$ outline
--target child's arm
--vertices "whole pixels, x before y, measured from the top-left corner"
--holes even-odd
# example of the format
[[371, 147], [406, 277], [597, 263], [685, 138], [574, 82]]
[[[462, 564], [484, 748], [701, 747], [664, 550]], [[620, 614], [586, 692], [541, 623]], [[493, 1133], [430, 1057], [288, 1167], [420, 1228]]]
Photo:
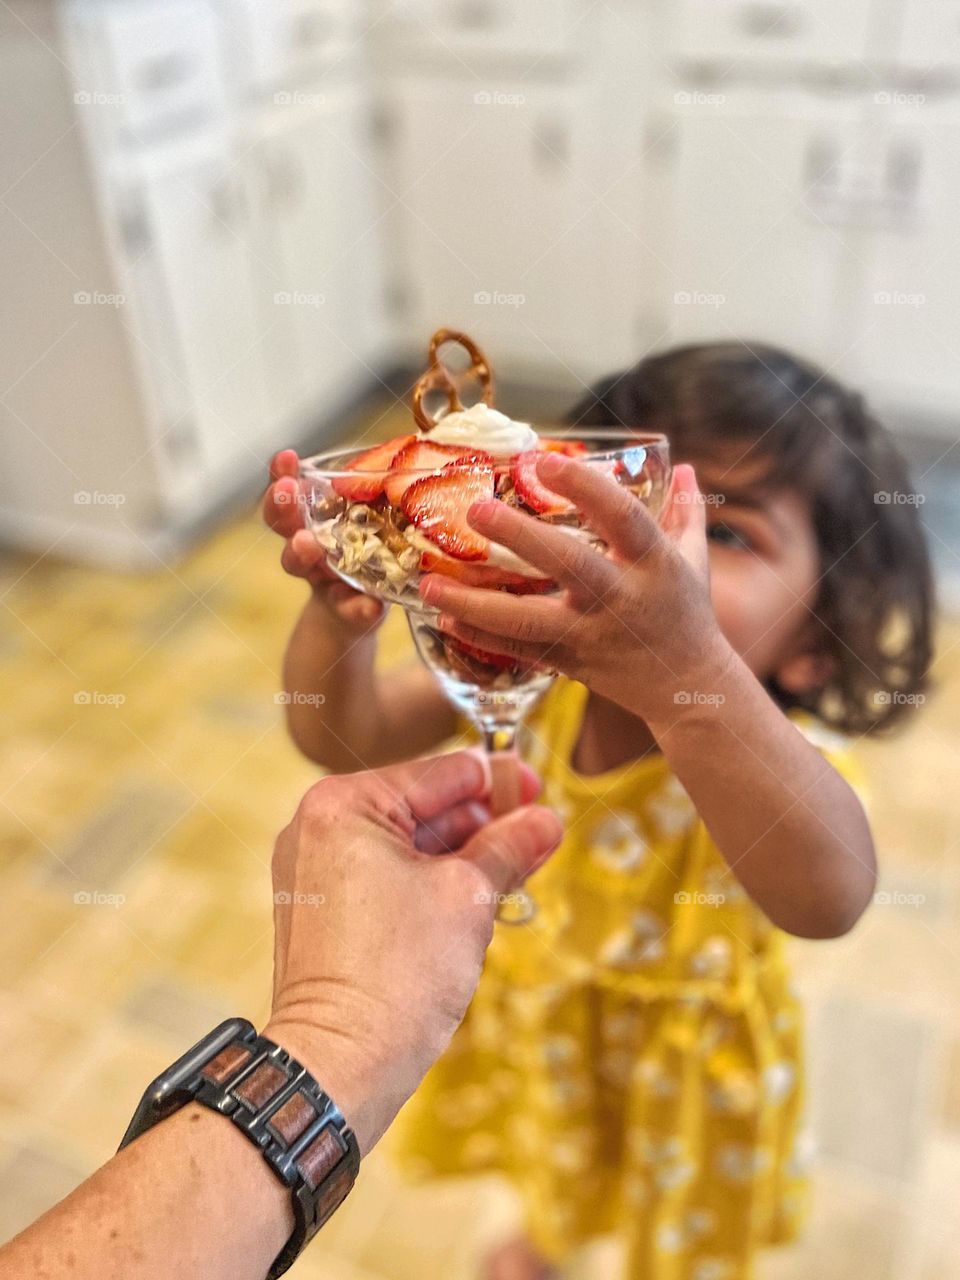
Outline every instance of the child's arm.
[[350, 588], [324, 567], [322, 551], [309, 533], [300, 528], [300, 514], [296, 503], [298, 459], [291, 450], [276, 455], [271, 466], [272, 483], [264, 501], [264, 519], [286, 541], [281, 562], [287, 572], [308, 581], [312, 593], [290, 637], [284, 663], [287, 721], [294, 742], [310, 758], [335, 773], [377, 767], [429, 751], [455, 731], [455, 714], [428, 672], [419, 663], [381, 674], [375, 673], [376, 631], [385, 614], [381, 603]]
[[869, 903], [875, 885], [875, 858], [869, 826], [856, 794], [781, 712], [720, 632], [710, 603], [701, 501], [691, 467], [676, 467], [674, 493], [684, 497], [671, 508], [669, 537], [630, 493], [588, 467], [548, 453], [539, 464], [545, 484], [574, 501], [611, 550], [606, 558], [566, 535], [497, 502], [475, 505], [469, 516], [475, 528], [513, 550], [565, 588], [560, 597], [520, 597], [471, 589], [428, 575], [420, 586], [428, 603], [443, 610], [440, 628], [478, 647], [557, 667], [644, 719], [689, 794], [721, 852], [750, 895], [776, 925], [804, 937], [832, 937], [849, 930]]

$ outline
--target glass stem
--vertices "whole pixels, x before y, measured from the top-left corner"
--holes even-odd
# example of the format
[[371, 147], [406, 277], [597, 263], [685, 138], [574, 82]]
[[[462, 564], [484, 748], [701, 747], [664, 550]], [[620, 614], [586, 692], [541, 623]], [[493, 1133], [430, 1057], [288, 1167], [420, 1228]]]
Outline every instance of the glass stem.
[[491, 754], [515, 750], [517, 731], [517, 724], [498, 724], [492, 726], [480, 725], [486, 751]]

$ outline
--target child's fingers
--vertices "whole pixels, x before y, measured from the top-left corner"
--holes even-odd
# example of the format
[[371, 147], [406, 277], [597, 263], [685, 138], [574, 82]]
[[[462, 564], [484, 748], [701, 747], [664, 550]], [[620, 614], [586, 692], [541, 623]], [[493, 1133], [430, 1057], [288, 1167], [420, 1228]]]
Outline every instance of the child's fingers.
[[456, 618], [460, 622], [521, 641], [551, 642], [568, 630], [572, 620], [566, 607], [560, 600], [526, 596], [520, 597], [504, 592], [460, 586], [437, 574], [428, 574], [421, 580], [419, 592], [426, 604]]
[[665, 530], [687, 560], [702, 574], [706, 574], [708, 561], [705, 503], [697, 482], [693, 466], [687, 464], [679, 464], [674, 468], [669, 503], [664, 523]]
[[299, 459], [295, 450], [287, 449], [278, 452], [272, 457], [269, 467], [269, 473], [272, 481], [276, 481], [284, 477], [290, 477], [297, 478], [299, 474]]
[[304, 578], [313, 577], [335, 580], [335, 575], [326, 567], [323, 550], [307, 531], [299, 531], [287, 541], [281, 554], [281, 567], [292, 576]]
[[547, 644], [519, 641], [460, 622], [450, 616], [441, 614], [436, 625], [444, 633], [476, 649], [512, 658], [519, 664], [532, 668], [552, 669], [551, 654], [556, 647], [555, 643]]
[[296, 478], [287, 476], [279, 479], [268, 488], [263, 501], [263, 519], [268, 526], [283, 537], [289, 538], [304, 526], [299, 501], [299, 487]]
[[529, 564], [579, 596], [594, 599], [602, 595], [615, 584], [620, 571], [608, 560], [578, 537], [558, 526], [552, 526], [520, 512], [497, 499], [473, 504], [468, 513], [468, 521], [476, 530], [514, 551]]
[[338, 615], [346, 622], [355, 627], [369, 629], [381, 621], [385, 613], [385, 606], [375, 598], [356, 591], [346, 583], [336, 583], [329, 588], [331, 602], [335, 605]]
[[571, 500], [584, 517], [589, 527], [602, 538], [616, 554], [631, 562], [640, 561], [655, 544], [660, 534], [654, 518], [635, 494], [596, 466], [552, 452], [546, 452], [537, 462], [538, 475], [548, 487]]

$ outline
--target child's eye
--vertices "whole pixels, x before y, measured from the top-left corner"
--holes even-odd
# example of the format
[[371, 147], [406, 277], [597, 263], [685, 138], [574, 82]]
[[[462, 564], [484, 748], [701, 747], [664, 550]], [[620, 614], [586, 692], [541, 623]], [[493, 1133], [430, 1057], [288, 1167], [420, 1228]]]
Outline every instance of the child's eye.
[[709, 526], [707, 532], [708, 538], [722, 544], [744, 550], [752, 550], [752, 543], [748, 536], [733, 525], [722, 522], [718, 522]]

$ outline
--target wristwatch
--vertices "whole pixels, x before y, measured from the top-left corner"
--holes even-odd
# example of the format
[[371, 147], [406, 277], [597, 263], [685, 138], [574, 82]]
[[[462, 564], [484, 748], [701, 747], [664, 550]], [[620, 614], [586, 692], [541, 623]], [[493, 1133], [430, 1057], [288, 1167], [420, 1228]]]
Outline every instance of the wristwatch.
[[120, 1151], [143, 1133], [190, 1102], [197, 1102], [230, 1118], [240, 1131], [259, 1148], [273, 1174], [291, 1190], [295, 1221], [294, 1232], [268, 1272], [269, 1280], [281, 1276], [350, 1192], [361, 1161], [357, 1140], [338, 1108], [307, 1070], [279, 1046], [261, 1035], [245, 1020], [233, 1017], [214, 1029], [148, 1087], [120, 1144]]

